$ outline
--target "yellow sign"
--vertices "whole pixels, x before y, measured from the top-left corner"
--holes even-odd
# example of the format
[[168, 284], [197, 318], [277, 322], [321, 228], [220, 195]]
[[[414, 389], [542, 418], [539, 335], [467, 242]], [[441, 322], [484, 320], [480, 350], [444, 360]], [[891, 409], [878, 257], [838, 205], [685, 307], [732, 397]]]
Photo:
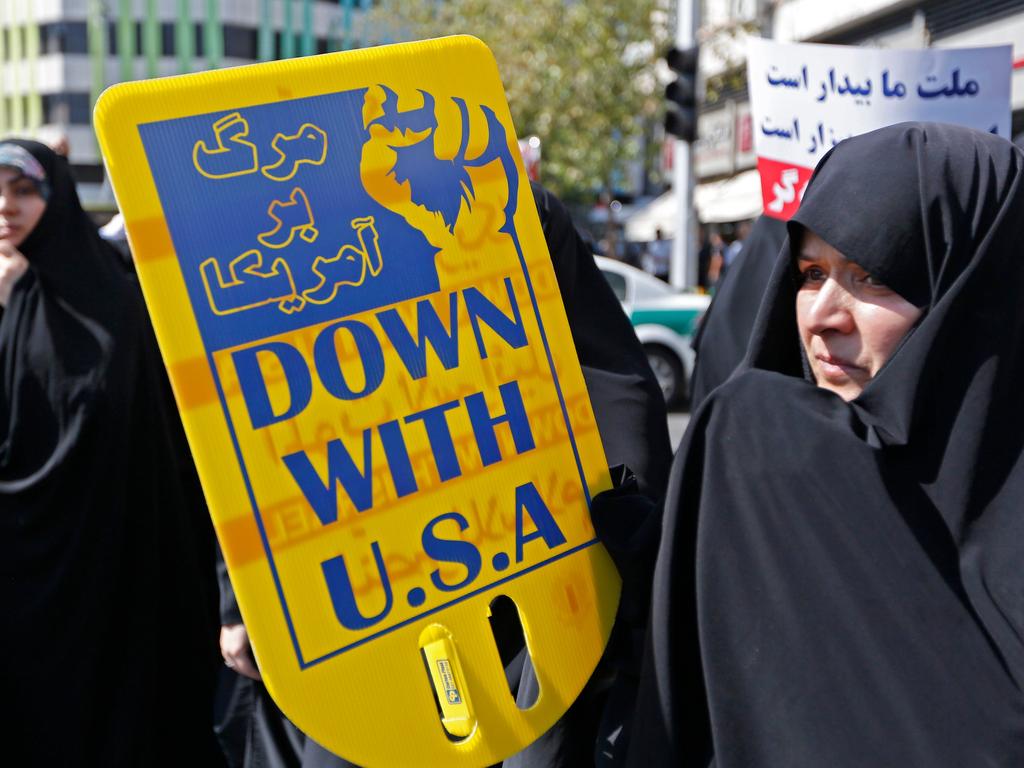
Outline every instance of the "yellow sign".
[[[493, 57], [475, 38], [459, 37], [115, 86], [102, 95], [95, 113], [101, 144], [193, 453], [265, 683], [285, 714], [319, 743], [361, 765], [488, 765], [522, 749], [552, 725], [579, 693], [602, 653], [617, 604], [619, 579], [589, 524], [588, 499], [608, 484], [606, 463]], [[539, 679], [539, 699], [521, 710], [509, 689], [490, 616], [496, 599], [512, 599]]]

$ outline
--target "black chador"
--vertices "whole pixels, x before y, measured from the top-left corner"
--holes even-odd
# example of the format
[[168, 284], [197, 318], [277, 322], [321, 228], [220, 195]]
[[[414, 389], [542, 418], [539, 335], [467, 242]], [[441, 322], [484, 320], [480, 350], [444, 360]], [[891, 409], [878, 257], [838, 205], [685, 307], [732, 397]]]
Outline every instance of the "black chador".
[[219, 756], [211, 732], [212, 683], [217, 661], [212, 533], [137, 285], [82, 211], [66, 161], [38, 143], [18, 142], [44, 169], [50, 196], [40, 221], [20, 246], [30, 269], [15, 285], [0, 324], [0, 600], [4, 617], [0, 640], [0, 761], [11, 766], [113, 766], [216, 765]]
[[796, 325], [797, 272], [790, 249], [783, 250], [770, 281], [743, 368], [699, 408], [673, 467], [654, 582], [646, 665], [631, 742], [631, 764], [729, 768], [895, 766], [1024, 766], [1024, 257], [1024, 154], [1002, 138], [962, 128], [933, 124], [899, 124], [842, 142], [820, 162], [790, 229], [791, 241], [809, 230], [922, 311], [918, 321], [857, 397], [847, 401], [810, 381]]

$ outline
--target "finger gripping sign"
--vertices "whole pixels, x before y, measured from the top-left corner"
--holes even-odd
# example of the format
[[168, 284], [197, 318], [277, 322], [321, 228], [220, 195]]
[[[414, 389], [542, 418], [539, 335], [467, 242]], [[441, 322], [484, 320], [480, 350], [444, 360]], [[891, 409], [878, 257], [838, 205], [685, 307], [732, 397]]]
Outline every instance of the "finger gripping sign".
[[[102, 95], [95, 112], [101, 144], [196, 463], [265, 682], [285, 714], [319, 743], [361, 765], [488, 765], [520, 750], [552, 725], [578, 694], [601, 656], [618, 600], [619, 579], [589, 524], [589, 496], [608, 485], [606, 463], [493, 57], [475, 38], [459, 37], [115, 86]], [[541, 689], [533, 706], [517, 707], [502, 666], [502, 629], [492, 629], [492, 607], [497, 599], [514, 603]]]

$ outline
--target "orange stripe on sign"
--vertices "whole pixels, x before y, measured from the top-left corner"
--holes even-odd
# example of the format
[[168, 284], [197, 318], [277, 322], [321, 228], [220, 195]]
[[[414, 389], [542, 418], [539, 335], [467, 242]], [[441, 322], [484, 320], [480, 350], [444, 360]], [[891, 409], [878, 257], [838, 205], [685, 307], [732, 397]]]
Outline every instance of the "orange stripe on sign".
[[266, 554], [255, 519], [250, 515], [235, 518], [227, 522], [216, 525], [218, 537], [226, 562], [230, 568], [238, 568], [258, 560], [266, 559]]
[[169, 373], [179, 410], [183, 411], [210, 403], [217, 399], [217, 394], [213, 378], [206, 359], [202, 357], [195, 357], [169, 365]]
[[126, 226], [129, 236], [133, 257], [136, 262], [151, 262], [175, 256], [173, 245], [166, 221], [162, 216], [152, 218], [126, 221]]

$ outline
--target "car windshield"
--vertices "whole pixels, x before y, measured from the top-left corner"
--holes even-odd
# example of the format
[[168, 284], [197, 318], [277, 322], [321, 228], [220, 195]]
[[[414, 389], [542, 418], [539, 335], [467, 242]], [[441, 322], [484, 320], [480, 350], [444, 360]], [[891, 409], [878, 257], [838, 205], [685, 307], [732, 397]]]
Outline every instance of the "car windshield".
[[658, 279], [650, 276], [638, 276], [634, 291], [634, 301], [641, 302], [662, 297], [668, 294], [674, 293], [673, 288], [669, 285]]
[[620, 302], [625, 301], [626, 295], [626, 278], [621, 274], [607, 270], [602, 270], [603, 275], [611, 287], [615, 295]]

